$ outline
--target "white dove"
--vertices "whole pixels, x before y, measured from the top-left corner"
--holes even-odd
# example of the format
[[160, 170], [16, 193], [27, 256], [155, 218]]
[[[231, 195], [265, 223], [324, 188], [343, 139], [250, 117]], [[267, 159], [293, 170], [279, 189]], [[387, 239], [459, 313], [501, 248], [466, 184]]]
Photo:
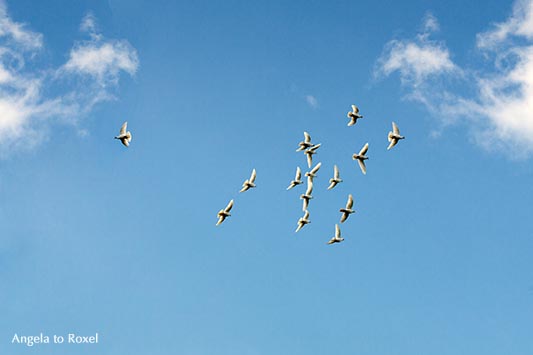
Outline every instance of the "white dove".
[[328, 188], [327, 188], [328, 190], [332, 189], [339, 183], [343, 181], [340, 177], [339, 169], [338, 169], [337, 165], [334, 165], [334, 177], [329, 180], [330, 184]]
[[303, 183], [301, 180], [301, 171], [300, 167], [297, 167], [295, 178], [296, 179], [292, 180], [290, 184], [287, 188], [287, 190], [289, 190], [298, 185]]
[[304, 214], [305, 215], [298, 220], [298, 225], [296, 231], [295, 229], [295, 233], [297, 232], [307, 224], [311, 223], [311, 221], [309, 219], [309, 213], [306, 209]]
[[119, 139], [122, 143], [124, 146], [129, 147], [130, 141], [131, 143], [132, 137], [131, 132], [127, 131], [127, 122], [128, 121], [124, 122], [120, 130], [119, 135], [114, 137], [115, 139]]
[[221, 210], [217, 213], [218, 221], [216, 224], [217, 226], [223, 222], [226, 218], [227, 217], [231, 216], [231, 214], [229, 213], [233, 206], [234, 202], [234, 200], [232, 199], [225, 208]]
[[317, 176], [316, 174], [319, 170], [321, 166], [321, 162], [320, 162], [310, 171], [305, 173], [305, 176], [310, 177], [312, 179]]
[[405, 137], [400, 135], [400, 132], [395, 122], [392, 122], [393, 131], [390, 131], [388, 134], [388, 140], [390, 143], [387, 149], [388, 150], [389, 150], [397, 144], [399, 140], [404, 139], [405, 139]]
[[347, 117], [351, 119], [349, 123], [346, 125], [351, 126], [356, 125], [357, 119], [364, 117], [363, 116], [359, 114], [359, 109], [356, 105], [352, 105], [352, 111], [350, 111], [347, 113]]
[[307, 156], [308, 168], [311, 168], [312, 164], [312, 157], [315, 153], [316, 155], [316, 150], [322, 145], [320, 144], [316, 144], [311, 147], [304, 152]]
[[256, 171], [257, 170], [253, 169], [251, 174], [250, 179], [245, 180], [243, 183], [242, 188], [239, 192], [243, 192], [246, 191], [251, 188], [255, 188], [256, 186], [254, 182], [256, 178]]
[[300, 196], [300, 200], [301, 198], [303, 201], [303, 206], [302, 210], [305, 211], [308, 209], [309, 200], [313, 198], [311, 194], [312, 194], [313, 188], [313, 182], [311, 177], [308, 177], [307, 182], [307, 189], [305, 193]]
[[365, 160], [369, 159], [368, 158], [365, 154], [367, 153], [369, 146], [369, 145], [367, 142], [358, 154], [353, 154], [352, 158], [354, 159], [352, 160], [357, 160], [359, 164], [361, 170], [363, 174], [366, 174], [366, 167], [364, 161]]
[[303, 141], [299, 143], [299, 148], [295, 151], [300, 151], [304, 150], [313, 146], [313, 145], [311, 142], [311, 138], [309, 134], [310, 133], [304, 132], [304, 141]]
[[345, 208], [341, 208], [339, 211], [343, 213], [342, 217], [341, 215], [340, 223], [343, 223], [349, 216], [351, 214], [357, 212], [354, 210], [352, 210], [353, 204], [354, 203], [353, 198], [351, 194], [349, 194], [347, 202]]
[[338, 243], [344, 241], [344, 238], [341, 237], [341, 232], [338, 224], [336, 224], [335, 227], [335, 236], [330, 239], [327, 244], [331, 244]]

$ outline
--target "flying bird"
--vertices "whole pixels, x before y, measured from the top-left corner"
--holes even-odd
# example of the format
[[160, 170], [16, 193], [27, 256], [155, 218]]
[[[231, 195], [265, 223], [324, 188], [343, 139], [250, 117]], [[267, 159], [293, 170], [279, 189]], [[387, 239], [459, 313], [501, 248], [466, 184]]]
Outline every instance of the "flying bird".
[[311, 168], [312, 164], [312, 157], [315, 153], [316, 155], [316, 150], [322, 145], [320, 144], [316, 144], [311, 147], [304, 152], [307, 156], [308, 168]]
[[127, 131], [127, 122], [128, 121], [124, 122], [120, 130], [119, 135], [114, 137], [115, 139], [119, 139], [122, 143], [124, 146], [129, 147], [132, 137], [131, 132]]
[[253, 169], [251, 174], [250, 179], [245, 180], [243, 183], [242, 188], [239, 192], [243, 192], [246, 191], [251, 188], [255, 188], [256, 186], [254, 182], [256, 178], [256, 171], [257, 170]]
[[328, 188], [327, 188], [328, 190], [332, 189], [339, 183], [343, 181], [340, 177], [339, 169], [338, 169], [337, 165], [334, 165], [334, 177], [329, 180], [330, 184]]
[[341, 208], [339, 211], [343, 213], [341, 217], [340, 222], [341, 223], [345, 222], [349, 215], [355, 212], [355, 210], [352, 210], [353, 204], [354, 203], [353, 198], [351, 194], [349, 194], [347, 202], [345, 208]]
[[321, 162], [320, 162], [310, 171], [305, 173], [305, 177], [306, 176], [312, 179], [317, 176], [318, 175], [316, 175], [319, 170], [321, 166]]
[[364, 117], [363, 116], [359, 114], [359, 109], [356, 105], [352, 105], [352, 111], [350, 111], [347, 113], [347, 117], [351, 119], [349, 123], [346, 125], [351, 126], [356, 125], [357, 119]]
[[368, 158], [365, 154], [367, 153], [369, 146], [369, 145], [367, 142], [358, 154], [353, 154], [352, 158], [354, 159], [352, 160], [357, 160], [361, 170], [363, 174], [366, 174], [366, 167], [364, 161], [365, 160], [369, 159]]
[[296, 179], [292, 180], [290, 184], [287, 188], [287, 190], [289, 190], [298, 185], [303, 183], [301, 180], [301, 171], [300, 167], [297, 167], [295, 178]]
[[313, 146], [313, 145], [311, 142], [311, 138], [309, 134], [310, 133], [304, 132], [304, 141], [303, 141], [299, 143], [299, 148], [295, 151], [301, 151], [309, 148]]
[[304, 216], [299, 219], [297, 229], [296, 228], [295, 233], [297, 232], [307, 224], [311, 223], [311, 221], [309, 219], [309, 211], [307, 210], [305, 210]]
[[392, 122], [393, 131], [390, 131], [388, 134], [388, 140], [390, 143], [387, 149], [388, 150], [389, 150], [397, 144], [399, 140], [404, 139], [405, 139], [405, 137], [400, 135], [400, 132], [395, 122]]
[[338, 243], [344, 241], [344, 238], [341, 237], [341, 232], [338, 224], [336, 224], [335, 227], [335, 236], [330, 239], [327, 244], [331, 244]]
[[311, 194], [312, 194], [313, 188], [313, 182], [311, 177], [308, 177], [307, 182], [307, 189], [305, 193], [300, 196], [300, 200], [301, 198], [303, 201], [303, 206], [302, 210], [305, 211], [308, 209], [309, 201], [309, 200], [313, 198]]
[[229, 213], [233, 206], [234, 202], [234, 200], [232, 199], [225, 208], [221, 210], [217, 213], [218, 221], [216, 224], [217, 226], [223, 222], [226, 218], [227, 217], [231, 216], [231, 214]]

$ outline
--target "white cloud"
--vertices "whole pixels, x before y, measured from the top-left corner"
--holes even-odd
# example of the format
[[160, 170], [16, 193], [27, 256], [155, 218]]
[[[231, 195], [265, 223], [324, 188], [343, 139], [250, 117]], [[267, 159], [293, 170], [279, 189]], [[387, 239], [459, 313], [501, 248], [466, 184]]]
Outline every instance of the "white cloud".
[[441, 74], [445, 72], [452, 72], [457, 70], [457, 68], [450, 58], [450, 53], [444, 44], [436, 41], [430, 40], [429, 35], [434, 31], [438, 30], [439, 26], [436, 18], [429, 13], [424, 20], [423, 31], [419, 34], [415, 40], [392, 40], [385, 46], [384, 53], [378, 61], [377, 75], [389, 75], [397, 70], [403, 83], [410, 83], [414, 85], [418, 85], [430, 76]]
[[89, 41], [91, 42], [81, 43], [71, 50], [69, 59], [63, 68], [67, 71], [79, 74], [92, 76], [102, 84], [109, 82], [116, 83], [121, 71], [125, 71], [131, 75], [135, 74], [138, 67], [138, 60], [136, 52], [127, 41], [109, 41], [105, 42], [97, 41]]
[[[132, 76], [138, 68], [138, 61], [135, 49], [125, 41], [107, 40], [97, 32], [94, 16], [88, 15], [82, 21], [81, 29], [90, 34], [91, 39], [76, 43], [70, 53], [69, 61], [58, 69], [42, 70], [28, 64], [43, 46], [43, 35], [29, 30], [26, 25], [15, 22], [9, 17], [4, 3], [0, 1], [0, 155], [5, 156], [14, 150], [32, 148], [46, 139], [54, 123], [67, 123], [75, 126], [98, 102], [113, 99], [113, 90], [118, 83], [120, 73], [124, 71]], [[47, 92], [57, 92], [53, 97]]]
[[306, 94], [305, 99], [309, 106], [313, 108], [314, 109], [318, 108], [319, 104], [317, 98], [312, 95], [307, 95]]
[[[387, 75], [399, 71], [403, 86], [409, 89], [408, 97], [425, 105], [432, 113], [441, 118], [443, 123], [449, 124], [461, 118], [470, 123], [469, 128], [477, 143], [490, 150], [498, 150], [514, 158], [530, 157], [533, 151], [533, 0], [516, 2], [511, 16], [504, 22], [495, 25], [491, 30], [477, 35], [477, 47], [486, 62], [484, 67], [477, 65], [475, 69], [461, 68], [451, 61], [448, 50], [442, 42], [435, 46], [422, 32], [415, 40], [395, 41], [403, 44], [404, 49], [411, 45], [418, 48], [418, 55], [431, 59], [422, 64], [405, 53], [398, 53], [395, 45], [387, 44], [383, 55], [378, 61], [378, 72]], [[451, 77], [456, 81], [454, 88], [448, 82]], [[456, 89], [458, 82], [461, 95]], [[468, 96], [465, 92], [472, 92]]]

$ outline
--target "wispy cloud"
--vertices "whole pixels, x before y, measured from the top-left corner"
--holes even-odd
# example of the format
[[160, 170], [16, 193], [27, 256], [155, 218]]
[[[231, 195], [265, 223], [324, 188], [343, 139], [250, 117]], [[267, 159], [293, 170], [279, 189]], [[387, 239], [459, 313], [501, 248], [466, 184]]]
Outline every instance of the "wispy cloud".
[[[530, 156], [533, 151], [533, 0], [515, 2], [511, 16], [502, 23], [494, 24], [491, 29], [476, 36], [476, 49], [485, 61], [484, 66], [473, 69], [468, 67], [461, 68], [452, 61], [450, 52], [444, 43], [430, 40], [429, 35], [439, 27], [434, 17], [426, 17], [423, 29], [414, 39], [393, 40], [386, 45], [382, 56], [377, 61], [376, 74], [386, 76], [398, 71], [402, 83], [409, 91], [408, 98], [422, 103], [435, 115], [440, 117], [444, 123], [452, 123], [459, 117], [470, 123], [469, 127], [476, 142], [489, 150], [499, 150], [514, 158], [522, 158]], [[454, 85], [450, 84], [450, 79], [454, 80]], [[473, 93], [466, 96], [464, 92]]]
[[311, 108], [316, 109], [320, 106], [319, 105], [318, 101], [316, 97], [312, 95], [305, 95], [305, 99], [308, 104]]
[[[28, 25], [15, 22], [8, 15], [6, 4], [0, 0], [0, 155], [5, 156], [14, 150], [32, 148], [46, 139], [54, 123], [66, 123], [74, 125], [99, 102], [112, 99], [114, 89], [118, 84], [120, 73], [125, 72], [133, 76], [137, 70], [139, 63], [135, 49], [124, 40], [109, 40], [97, 31], [96, 20], [92, 14], [87, 15], [82, 21], [80, 28], [84, 33], [89, 35], [89, 39], [76, 42], [70, 52], [68, 62], [56, 69], [40, 69], [33, 64], [35, 58], [43, 48], [43, 35], [28, 29]], [[50, 95], [49, 91], [59, 94]]]

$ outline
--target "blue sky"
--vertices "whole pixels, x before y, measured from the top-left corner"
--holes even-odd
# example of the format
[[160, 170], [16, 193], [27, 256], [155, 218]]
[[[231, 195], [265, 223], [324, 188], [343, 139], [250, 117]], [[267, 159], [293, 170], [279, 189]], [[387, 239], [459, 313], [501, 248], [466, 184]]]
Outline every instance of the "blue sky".
[[[401, 4], [379, 1], [272, 1], [184, 2], [19, 0], [2, 2], [0, 20], [0, 354], [245, 354], [530, 355], [533, 351], [533, 293], [531, 216], [533, 131], [533, 1], [408, 1]], [[322, 162], [309, 208], [312, 223], [294, 234], [301, 211], [300, 189], [285, 191], [298, 165], [305, 171], [305, 156], [294, 152], [305, 130], [322, 146], [314, 159]], [[12, 336], [100, 333], [99, 345], [11, 345]], [[345, 242], [327, 246], [349, 193], [354, 195], [356, 212], [341, 227]], [[368, 175], [363, 176], [350, 156], [369, 141]], [[394, 120], [407, 138], [388, 152], [386, 136]], [[113, 138], [126, 119], [134, 138], [128, 149]], [[233, 216], [216, 228], [216, 213], [234, 198]], [[356, 103], [364, 116], [355, 127], [347, 127], [346, 112]], [[257, 169], [257, 189], [237, 194], [253, 167]], [[331, 191], [326, 190], [335, 163], [345, 181]]]

